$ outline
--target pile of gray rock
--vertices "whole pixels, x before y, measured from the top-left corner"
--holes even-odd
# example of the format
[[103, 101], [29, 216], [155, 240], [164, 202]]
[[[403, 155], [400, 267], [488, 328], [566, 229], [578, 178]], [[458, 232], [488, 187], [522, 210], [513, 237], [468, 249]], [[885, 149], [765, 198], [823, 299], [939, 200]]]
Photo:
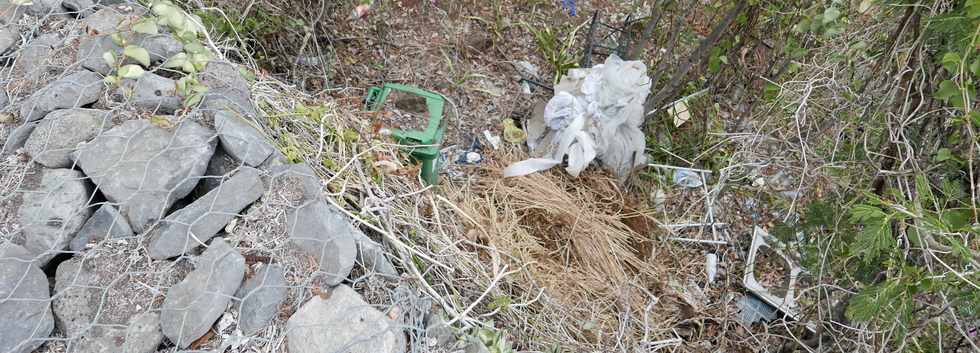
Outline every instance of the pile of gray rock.
[[[234, 64], [213, 59], [199, 75], [208, 92], [198, 105], [184, 108], [172, 74], [159, 66], [168, 57], [181, 50], [181, 43], [165, 32], [152, 36], [132, 34], [126, 26], [148, 12], [136, 4], [109, 5], [88, 0], [36, 0], [23, 7], [0, 0], [0, 50], [14, 62], [3, 70], [8, 78], [0, 103], [4, 163], [26, 163], [27, 174], [16, 195], [3, 195], [16, 206], [17, 232], [0, 235], [0, 353], [40, 352], [55, 342], [70, 352], [151, 352], [196, 349], [231, 308], [237, 313], [237, 327], [244, 336], [259, 334], [279, 316], [288, 317], [285, 330], [289, 352], [404, 352], [405, 336], [399, 325], [343, 283], [359, 263], [368, 272], [397, 278], [396, 269], [384, 255], [381, 245], [372, 241], [323, 195], [323, 184], [307, 164], [290, 164], [254, 126], [263, 122], [251, 99], [249, 85]], [[272, 186], [286, 183], [297, 188], [286, 218], [289, 245], [313, 259], [317, 266], [312, 275], [322, 287], [294, 310], [283, 305], [292, 290], [311, 290], [290, 285], [287, 266], [271, 261], [249, 261], [233, 241], [227, 240], [226, 227], [256, 202], [264, 202]], [[134, 36], [152, 55], [146, 74], [131, 81], [125, 94], [103, 78], [111, 73], [102, 58], [106, 51], [122, 50], [107, 38], [115, 32]], [[169, 287], [158, 289], [141, 281], [139, 272], [130, 272], [135, 263], [149, 263], [158, 268], [186, 268]], [[81, 25], [35, 32], [21, 24], [25, 18], [53, 23], [69, 22]], [[131, 244], [123, 258], [98, 257], [95, 251], [116, 244]], [[47, 57], [57, 52], [74, 54], [70, 65], [59, 65]], [[149, 298], [129, 298], [119, 288], [143, 288]]]

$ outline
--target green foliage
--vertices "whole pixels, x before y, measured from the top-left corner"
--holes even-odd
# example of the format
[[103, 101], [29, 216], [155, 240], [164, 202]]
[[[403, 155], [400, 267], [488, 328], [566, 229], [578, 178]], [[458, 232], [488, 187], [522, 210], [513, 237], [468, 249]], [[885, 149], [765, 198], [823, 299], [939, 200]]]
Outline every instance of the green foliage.
[[235, 9], [222, 9], [222, 11], [214, 11], [200, 10], [194, 13], [200, 17], [203, 25], [214, 33], [236, 41], [240, 49], [247, 53], [254, 55], [259, 60], [264, 60], [277, 55], [264, 50], [260, 43], [267, 42], [270, 37], [275, 37], [284, 33], [301, 32], [306, 24], [302, 19], [293, 17], [278, 15], [259, 4], [250, 7], [251, 11], [245, 16], [239, 11]]
[[474, 336], [480, 340], [488, 349], [490, 353], [513, 353], [514, 351], [507, 339], [506, 332], [491, 328], [475, 328]]
[[552, 66], [555, 71], [553, 83], [557, 84], [562, 76], [564, 76], [571, 69], [577, 67], [577, 58], [571, 53], [576, 49], [573, 48], [577, 31], [581, 29], [585, 24], [579, 26], [571, 30], [564, 38], [560, 38], [558, 33], [563, 32], [569, 32], [546, 26], [538, 29], [524, 22], [524, 27], [533, 35], [539, 50], [544, 59]]

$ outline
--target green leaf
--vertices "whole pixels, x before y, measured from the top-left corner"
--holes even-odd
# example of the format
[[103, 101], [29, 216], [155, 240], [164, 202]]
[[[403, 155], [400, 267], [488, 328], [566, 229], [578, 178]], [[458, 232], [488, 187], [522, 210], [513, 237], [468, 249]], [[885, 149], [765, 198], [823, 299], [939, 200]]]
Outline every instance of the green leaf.
[[960, 55], [954, 52], [949, 52], [944, 54], [941, 60], [943, 67], [948, 71], [952, 73], [956, 73], [959, 71], [959, 67], [962, 62]]
[[121, 47], [125, 45], [125, 41], [123, 37], [117, 32], [110, 35], [110, 37], [114, 44]]
[[980, 1], [974, 0], [967, 0], [965, 7], [967, 17], [974, 19], [980, 18]]
[[187, 61], [181, 66], [181, 70], [189, 74], [197, 72], [197, 70], [193, 64], [189, 61]]
[[194, 66], [197, 71], [203, 71], [206, 67], [209, 60], [209, 55], [202, 53], [195, 53], [190, 56], [190, 61]]
[[192, 42], [184, 45], [183, 50], [184, 48], [184, 51], [190, 54], [202, 54], [207, 52], [206, 48], [198, 42]]
[[936, 162], [954, 161], [959, 160], [952, 152], [949, 148], [940, 148], [937, 152], [935, 159]]
[[137, 33], [148, 34], [158, 34], [159, 32], [157, 25], [152, 18], [146, 18], [137, 22], [132, 26], [132, 30]]
[[833, 22], [837, 20], [841, 14], [840, 10], [835, 7], [836, 6], [832, 6], [827, 8], [824, 12], [822, 21], [825, 25]]
[[148, 67], [150, 66], [150, 56], [148, 51], [142, 47], [136, 46], [131, 45], [124, 48], [123, 53], [124, 56], [134, 59], [142, 65]]
[[159, 2], [152, 6], [151, 11], [156, 15], [162, 17], [168, 17], [175, 13], [181, 12], [176, 8], [168, 3]]
[[102, 57], [105, 62], [110, 66], [115, 66], [116, 64], [116, 59], [117, 59], [114, 53], [110, 51], [108, 51], [103, 53]]
[[188, 86], [188, 80], [189, 82], [191, 76], [186, 76], [176, 81], [176, 85], [177, 93], [180, 96], [185, 96], [189, 93], [187, 88]]
[[113, 75], [108, 75], [103, 78], [103, 80], [106, 84], [111, 86], [116, 84], [118, 81], [118, 77], [117, 77]]
[[955, 83], [951, 80], [945, 80], [940, 83], [939, 89], [934, 93], [934, 97], [944, 101], [948, 101], [952, 98], [960, 94], [960, 90]]
[[203, 98], [203, 94], [199, 93], [194, 93], [186, 97], [182, 105], [185, 107], [191, 107], [195, 106], [201, 102]]
[[166, 68], [180, 68], [188, 62], [188, 57], [186, 53], [181, 52], [176, 54], [165, 62], [163, 66]]
[[139, 65], [135, 65], [129, 64], [131, 65], [126, 65], [122, 66], [119, 70], [119, 75], [123, 78], [135, 79], [141, 77], [145, 72], [143, 68]]

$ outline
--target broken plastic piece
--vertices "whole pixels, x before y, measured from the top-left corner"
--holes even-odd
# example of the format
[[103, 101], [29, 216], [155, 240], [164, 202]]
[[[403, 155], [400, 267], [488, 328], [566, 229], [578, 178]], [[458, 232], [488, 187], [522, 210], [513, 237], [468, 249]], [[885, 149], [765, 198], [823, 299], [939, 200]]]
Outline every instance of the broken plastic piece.
[[706, 268], [706, 272], [708, 279], [708, 283], [713, 283], [717, 275], [717, 271], [718, 259], [717, 255], [713, 253], [706, 254], [706, 262], [705, 264]]
[[488, 130], [484, 130], [483, 133], [484, 137], [490, 144], [495, 150], [500, 148], [499, 147], [501, 139], [499, 136], [495, 136]]
[[744, 324], [750, 325], [761, 320], [770, 321], [776, 318], [776, 309], [767, 303], [760, 300], [756, 297], [751, 295], [745, 295], [740, 298], [736, 304], [738, 311], [737, 319]]
[[[753, 233], [753, 238], [744, 272], [743, 283], [744, 287], [763, 301], [771, 305], [795, 320], [800, 320], [801, 316], [798, 308], [798, 304], [795, 299], [797, 284], [801, 274], [805, 272], [803, 268], [797, 265], [793, 259], [786, 255], [785, 252], [772, 246], [767, 242], [770, 235], [760, 227], [756, 226]], [[788, 284], [785, 294], [781, 297], [773, 294], [773, 288], [767, 288], [760, 283], [755, 277], [755, 268], [757, 257], [761, 248], [767, 247], [780, 256], [789, 267], [788, 272]]]
[[673, 176], [673, 180], [675, 184], [684, 187], [690, 188], [694, 188], [699, 187], [703, 185], [702, 177], [698, 174], [689, 170], [677, 169]]

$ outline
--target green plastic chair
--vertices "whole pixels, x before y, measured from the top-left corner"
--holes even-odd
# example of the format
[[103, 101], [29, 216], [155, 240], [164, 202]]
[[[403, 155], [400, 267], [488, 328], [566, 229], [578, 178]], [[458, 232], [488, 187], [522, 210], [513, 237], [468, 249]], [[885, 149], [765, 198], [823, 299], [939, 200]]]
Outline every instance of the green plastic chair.
[[438, 168], [441, 145], [446, 129], [446, 121], [443, 117], [445, 105], [445, 100], [442, 95], [416, 87], [401, 84], [389, 83], [379, 87], [371, 87], [368, 91], [365, 101], [367, 110], [375, 112], [381, 110], [392, 90], [403, 92], [424, 98], [426, 102], [426, 108], [429, 114], [429, 120], [424, 130], [412, 130], [392, 129], [392, 135], [399, 144], [407, 145], [412, 159], [416, 162], [421, 164], [421, 175], [424, 182], [428, 185], [436, 185], [438, 181]]

